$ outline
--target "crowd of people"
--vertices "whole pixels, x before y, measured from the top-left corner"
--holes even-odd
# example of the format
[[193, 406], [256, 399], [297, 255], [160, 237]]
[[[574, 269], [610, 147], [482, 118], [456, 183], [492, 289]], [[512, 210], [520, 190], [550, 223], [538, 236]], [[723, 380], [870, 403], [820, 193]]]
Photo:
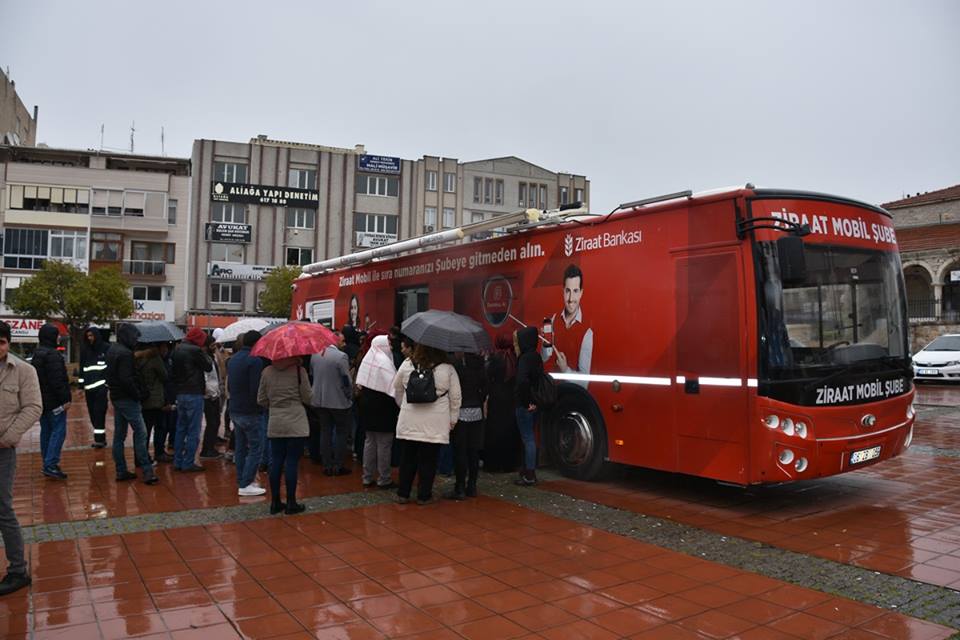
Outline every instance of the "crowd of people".
[[[269, 361], [251, 354], [261, 332], [251, 330], [226, 347], [198, 327], [190, 328], [182, 341], [143, 344], [135, 324], [120, 324], [113, 344], [105, 342], [96, 328], [84, 330], [78, 381], [83, 389], [93, 432], [93, 447], [105, 447], [108, 398], [114, 409], [112, 452], [116, 482], [132, 481], [139, 476], [128, 467], [125, 445], [128, 432], [132, 433], [134, 466], [147, 486], [160, 482], [154, 466], [167, 463], [180, 473], [204, 473], [203, 461], [222, 457], [235, 464], [238, 496], [263, 496], [268, 490], [258, 482], [261, 473], [267, 473], [271, 514], [298, 514], [306, 508], [297, 501], [298, 470], [305, 453], [330, 477], [351, 474], [350, 458], [359, 460], [364, 488], [395, 489], [398, 503], [431, 504], [438, 461], [446, 449], [453, 461], [454, 488], [444, 497], [458, 501], [476, 496], [479, 470], [510, 472], [522, 464], [517, 484], [536, 484], [536, 446], [534, 427], [538, 411], [530, 388], [544, 367], [537, 349], [537, 329], [530, 327], [497, 338], [492, 354], [449, 353], [409, 340], [400, 330], [360, 332], [350, 323], [334, 333], [339, 343], [307, 357]], [[11, 327], [0, 321], [0, 529], [10, 565], [0, 586], [0, 595], [29, 585], [21, 536], [11, 501], [18, 439], [39, 419], [43, 476], [56, 480], [68, 478], [59, 463], [72, 396], [65, 360], [58, 348], [59, 330], [51, 323], [39, 330], [39, 345], [29, 364], [9, 353]], [[392, 468], [399, 467], [397, 483], [393, 482]]]

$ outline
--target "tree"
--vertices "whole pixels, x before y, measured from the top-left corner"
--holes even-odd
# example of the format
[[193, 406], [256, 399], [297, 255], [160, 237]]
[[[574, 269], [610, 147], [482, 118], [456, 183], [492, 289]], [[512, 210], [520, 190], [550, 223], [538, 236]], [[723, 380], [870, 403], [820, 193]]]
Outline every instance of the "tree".
[[106, 268], [87, 274], [70, 264], [49, 259], [36, 274], [22, 282], [9, 305], [15, 313], [40, 319], [59, 318], [69, 327], [75, 348], [80, 344], [80, 332], [91, 324], [102, 324], [130, 316], [133, 312], [133, 304], [129, 291], [129, 285], [116, 268]]
[[272, 316], [286, 318], [290, 317], [290, 313], [292, 301], [292, 285], [301, 273], [301, 268], [297, 266], [281, 266], [272, 270], [264, 279], [265, 287], [260, 299], [260, 307], [263, 312]]

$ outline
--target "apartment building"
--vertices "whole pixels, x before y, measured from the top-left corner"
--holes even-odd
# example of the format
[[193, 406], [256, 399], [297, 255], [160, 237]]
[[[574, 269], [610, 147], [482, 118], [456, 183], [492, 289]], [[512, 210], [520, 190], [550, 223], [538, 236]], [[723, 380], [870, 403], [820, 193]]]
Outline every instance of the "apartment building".
[[34, 105], [32, 115], [18, 95], [15, 82], [7, 74], [0, 70], [0, 113], [0, 144], [13, 145], [34, 146], [36, 142], [36, 130], [38, 114], [38, 106]]
[[[186, 305], [185, 277], [190, 268], [188, 248], [187, 223], [190, 188], [190, 163], [188, 159], [62, 149], [0, 146], [0, 229], [2, 233], [0, 311], [5, 319], [16, 319], [6, 304], [24, 279], [36, 272], [46, 260], [68, 261], [84, 271], [117, 266], [128, 279], [135, 310], [129, 320], [163, 319], [176, 321], [182, 317]], [[24, 332], [18, 337], [28, 342], [37, 336], [29, 319], [19, 319]]]
[[196, 265], [188, 283], [188, 323], [206, 327], [223, 326], [241, 315], [257, 314], [264, 276], [276, 265], [303, 265], [439, 230], [456, 227], [529, 207], [545, 209], [576, 200], [589, 203], [589, 181], [582, 175], [554, 172], [513, 156], [466, 162], [432, 155], [413, 159], [368, 154], [363, 145], [345, 148], [273, 140], [260, 135], [246, 143], [212, 140], [195, 140], [192, 155], [192, 207], [190, 263]]

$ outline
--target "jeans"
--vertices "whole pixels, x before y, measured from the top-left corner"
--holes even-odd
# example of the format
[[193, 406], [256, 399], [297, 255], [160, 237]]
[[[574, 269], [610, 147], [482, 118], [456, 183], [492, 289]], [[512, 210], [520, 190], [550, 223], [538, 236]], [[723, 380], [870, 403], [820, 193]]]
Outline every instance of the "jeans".
[[124, 445], [128, 424], [133, 431], [134, 457], [136, 465], [142, 468], [145, 475], [149, 475], [154, 470], [148, 454], [146, 427], [142, 416], [141, 405], [137, 400], [113, 400], [114, 410], [114, 428], [112, 454], [117, 474], [128, 472], [124, 449]]
[[401, 460], [399, 472], [399, 485], [397, 493], [400, 497], [409, 498], [411, 493], [414, 476], [418, 476], [418, 486], [417, 499], [423, 501], [429, 500], [432, 496], [433, 485], [437, 469], [438, 452], [441, 446], [439, 443], [433, 443], [398, 439], [401, 444]]
[[452, 474], [454, 470], [454, 459], [453, 448], [451, 443], [439, 445], [437, 468], [437, 472], [444, 476], [448, 476]]
[[155, 458], [166, 454], [165, 447], [165, 443], [167, 435], [167, 414], [161, 409], [143, 409], [142, 412], [146, 427], [148, 444], [149, 444], [152, 434], [154, 446], [154, 454]]
[[322, 457], [325, 468], [335, 470], [341, 468], [346, 455], [348, 439], [353, 427], [353, 416], [352, 409], [339, 409], [319, 408], [318, 410], [322, 426], [321, 437]]
[[531, 412], [524, 408], [518, 407], [516, 410], [516, 416], [517, 424], [523, 445], [524, 460], [523, 469], [531, 471], [536, 469], [536, 443], [534, 431], [534, 426], [537, 415], [536, 411]]
[[101, 386], [85, 392], [85, 398], [91, 423], [93, 428], [94, 440], [95, 443], [106, 443], [105, 419], [108, 406], [108, 391], [106, 385]]
[[234, 425], [235, 443], [234, 461], [237, 469], [237, 483], [239, 488], [248, 487], [255, 479], [262, 455], [261, 420], [261, 414], [232, 414], [232, 420]]
[[287, 505], [296, 504], [296, 492], [298, 477], [298, 467], [306, 439], [302, 437], [294, 437], [292, 438], [270, 438], [271, 456], [271, 461], [269, 473], [271, 496], [273, 502], [280, 502], [280, 478], [282, 473], [285, 479]]
[[387, 485], [392, 482], [391, 473], [391, 453], [394, 437], [394, 432], [386, 432], [366, 431], [364, 449], [362, 458], [363, 464], [363, 482], [368, 484], [375, 482], [381, 486]]
[[14, 447], [0, 448], [0, 529], [8, 563], [7, 572], [11, 574], [27, 574], [27, 565], [25, 560], [23, 539], [20, 527], [14, 511], [13, 500], [13, 488], [16, 469], [16, 451]]
[[51, 411], [42, 413], [40, 420], [41, 427], [40, 444], [44, 468], [59, 467], [60, 456], [66, 433], [67, 411], [65, 410], [56, 415]]
[[464, 421], [460, 420], [451, 434], [451, 441], [454, 457], [454, 465], [456, 477], [455, 490], [462, 493], [465, 489], [476, 490], [479, 468], [480, 451], [483, 447], [484, 435], [484, 421]]
[[222, 407], [221, 400], [218, 396], [218, 398], [204, 398], [204, 405], [205, 427], [203, 432], [202, 453], [216, 453], [216, 448], [217, 440], [221, 423], [221, 411]]
[[177, 421], [175, 441], [174, 468], [181, 470], [189, 468], [194, 465], [199, 440], [203, 414], [203, 396], [199, 394], [179, 394], [177, 398]]

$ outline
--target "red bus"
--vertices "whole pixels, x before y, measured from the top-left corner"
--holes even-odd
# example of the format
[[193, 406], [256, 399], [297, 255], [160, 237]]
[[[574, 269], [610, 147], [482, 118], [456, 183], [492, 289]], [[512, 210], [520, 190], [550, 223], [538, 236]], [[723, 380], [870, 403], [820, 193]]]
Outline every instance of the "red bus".
[[[558, 403], [541, 422], [542, 444], [564, 475], [592, 479], [607, 461], [699, 476], [742, 485], [795, 481], [847, 472], [896, 456], [911, 444], [914, 419], [912, 373], [908, 348], [905, 290], [891, 215], [878, 207], [842, 197], [799, 191], [762, 189], [749, 186], [695, 194], [684, 192], [626, 204], [607, 215], [517, 214], [308, 266], [295, 286], [292, 316], [337, 325], [367, 322], [385, 328], [425, 308], [452, 310], [480, 320], [493, 335], [531, 324], [543, 329], [542, 357], [559, 386]], [[525, 219], [496, 237], [412, 253], [408, 250], [506, 224], [518, 217]]]

